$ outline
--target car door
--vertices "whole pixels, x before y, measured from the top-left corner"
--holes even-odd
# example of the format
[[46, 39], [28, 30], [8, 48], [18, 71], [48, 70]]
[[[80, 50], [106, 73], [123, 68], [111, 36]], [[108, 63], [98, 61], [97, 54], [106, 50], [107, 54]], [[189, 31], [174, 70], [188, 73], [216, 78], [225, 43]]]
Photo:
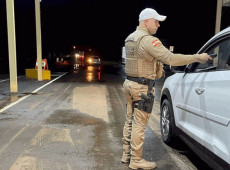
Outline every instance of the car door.
[[196, 72], [198, 73], [192, 72], [194, 73], [185, 73], [181, 79], [181, 81], [178, 87], [178, 96], [180, 96], [181, 100], [176, 103], [177, 116], [178, 120], [177, 120], [179, 128], [181, 129], [192, 138], [198, 142], [198, 143], [203, 144], [203, 137], [205, 133], [205, 127], [203, 123], [203, 113], [201, 109], [202, 108], [204, 107], [205, 103], [203, 95], [197, 94], [197, 90], [201, 90], [202, 86], [201, 87], [201, 82], [206, 78], [207, 74], [206, 72]]
[[222, 38], [215, 41], [208, 47], [203, 52], [212, 53], [216, 53], [217, 57], [211, 61], [204, 64], [199, 64], [197, 68], [193, 71], [185, 75], [182, 81], [181, 86], [181, 93], [183, 98], [184, 118], [184, 122], [183, 127], [184, 131], [200, 143], [202, 143], [207, 149], [215, 154], [230, 164], [230, 155], [229, 157], [230, 149], [230, 80], [230, 37], [227, 38]]
[[229, 146], [230, 140], [230, 107], [230, 38], [225, 38], [227, 39], [222, 39], [217, 42], [214, 47], [208, 49], [207, 53], [216, 53], [218, 57], [214, 59], [214, 65], [218, 66], [214, 69], [212, 69], [213, 65], [209, 65], [203, 66], [201, 63], [197, 70], [198, 72], [199, 68], [206, 67], [207, 71], [207, 75], [203, 82], [201, 82], [201, 87], [204, 91], [204, 98], [203, 102], [205, 102], [203, 108], [199, 108], [203, 113], [204, 123], [203, 121], [205, 133], [203, 137], [204, 146], [212, 152], [230, 164], [230, 144]]

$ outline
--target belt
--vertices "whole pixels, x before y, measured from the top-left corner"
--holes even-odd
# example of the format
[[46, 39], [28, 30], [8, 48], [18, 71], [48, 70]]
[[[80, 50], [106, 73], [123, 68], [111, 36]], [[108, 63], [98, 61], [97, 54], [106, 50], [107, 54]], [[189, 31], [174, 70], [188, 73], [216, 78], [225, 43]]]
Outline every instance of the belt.
[[133, 77], [127, 76], [127, 79], [138, 83], [141, 84], [145, 85], [149, 85], [151, 80], [149, 79], [144, 78], [140, 77]]

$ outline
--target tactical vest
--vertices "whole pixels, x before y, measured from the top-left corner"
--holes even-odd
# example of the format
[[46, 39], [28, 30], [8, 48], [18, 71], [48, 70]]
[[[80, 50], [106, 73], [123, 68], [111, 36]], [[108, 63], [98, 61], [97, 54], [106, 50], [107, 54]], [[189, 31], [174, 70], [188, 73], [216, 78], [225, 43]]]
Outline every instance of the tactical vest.
[[[149, 55], [146, 50], [142, 49], [140, 49], [140, 42], [144, 36], [151, 36], [149, 35], [145, 35], [144, 33], [140, 32], [135, 32], [129, 36], [125, 41], [126, 57], [125, 72], [127, 76], [136, 77], [141, 77], [153, 80], [162, 76], [163, 72], [163, 65], [152, 57], [146, 57]], [[151, 58], [147, 60], [146, 58]]]

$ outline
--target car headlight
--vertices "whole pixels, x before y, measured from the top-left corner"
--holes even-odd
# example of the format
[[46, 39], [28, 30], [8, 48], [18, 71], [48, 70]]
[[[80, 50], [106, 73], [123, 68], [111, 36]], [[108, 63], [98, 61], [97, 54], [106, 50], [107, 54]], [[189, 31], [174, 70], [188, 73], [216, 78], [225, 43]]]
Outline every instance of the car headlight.
[[79, 56], [79, 54], [75, 54], [75, 57], [78, 58]]
[[92, 63], [92, 59], [91, 58], [87, 60], [89, 61], [87, 62]]

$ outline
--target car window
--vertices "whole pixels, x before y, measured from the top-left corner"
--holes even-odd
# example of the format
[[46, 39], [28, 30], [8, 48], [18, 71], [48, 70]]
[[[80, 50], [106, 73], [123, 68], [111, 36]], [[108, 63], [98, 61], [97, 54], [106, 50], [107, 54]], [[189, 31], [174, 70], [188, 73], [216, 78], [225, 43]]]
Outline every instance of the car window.
[[213, 60], [210, 60], [207, 62], [203, 64], [200, 63], [198, 66], [196, 71], [200, 71], [217, 70], [230, 69], [230, 61], [229, 57], [230, 51], [230, 38], [228, 38], [226, 39], [221, 41], [214, 46], [210, 48], [206, 51], [205, 52], [209, 54], [217, 54], [217, 58], [216, 56]]
[[228, 69], [229, 71], [230, 67], [230, 43], [228, 47], [229, 51], [229, 52], [227, 60], [225, 65], [225, 69]]
[[226, 63], [226, 69], [230, 69], [230, 54]]

